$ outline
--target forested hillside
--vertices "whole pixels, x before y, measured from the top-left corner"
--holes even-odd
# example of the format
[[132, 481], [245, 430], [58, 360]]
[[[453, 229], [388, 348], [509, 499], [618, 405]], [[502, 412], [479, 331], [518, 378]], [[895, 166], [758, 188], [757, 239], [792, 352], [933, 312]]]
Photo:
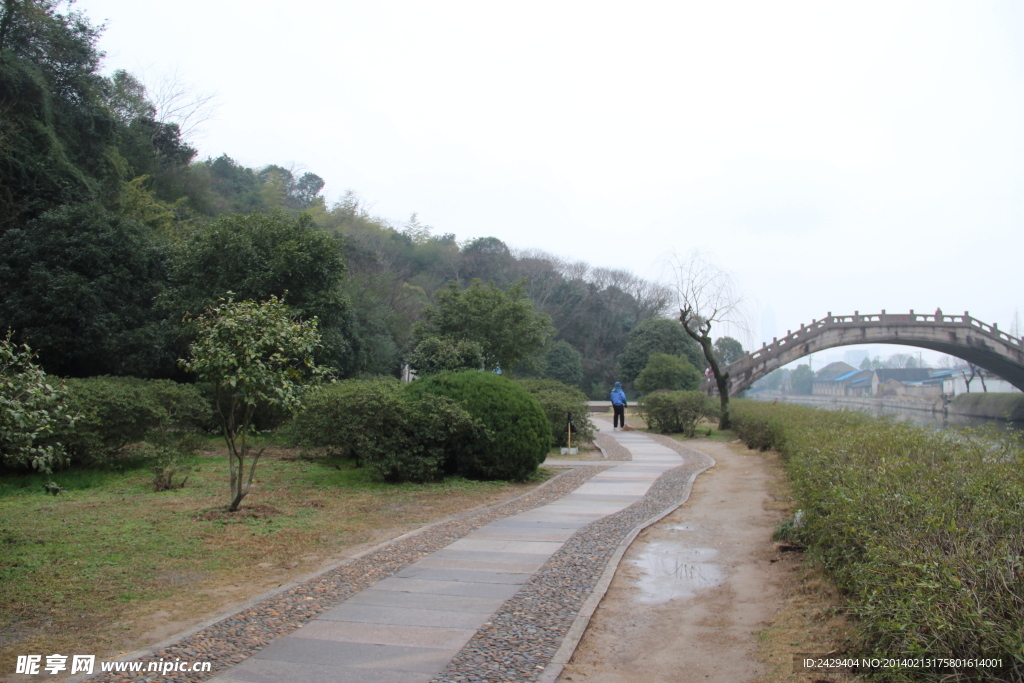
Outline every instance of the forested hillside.
[[318, 316], [325, 341], [320, 360], [335, 367], [341, 377], [397, 373], [412, 347], [414, 324], [451, 280], [466, 288], [477, 278], [507, 290], [519, 281], [536, 310], [547, 314], [552, 324], [545, 349], [528, 363], [503, 370], [568, 379], [596, 397], [605, 395], [632, 329], [668, 310], [670, 292], [627, 272], [593, 267], [535, 250], [516, 252], [494, 237], [462, 241], [420, 223], [414, 215], [403, 223], [373, 216], [354, 192], [329, 205], [322, 194], [324, 180], [312, 172], [298, 173], [274, 164], [256, 170], [236, 163], [227, 154], [201, 160], [173, 116], [159, 110], [140, 81], [125, 71], [104, 77], [96, 44], [100, 30], [85, 17], [52, 0], [4, 0], [0, 17], [0, 328], [37, 350], [42, 367], [57, 375], [79, 377], [105, 374], [183, 378], [177, 364], [193, 334], [182, 317], [197, 314], [227, 294], [260, 300], [279, 295], [304, 317]]

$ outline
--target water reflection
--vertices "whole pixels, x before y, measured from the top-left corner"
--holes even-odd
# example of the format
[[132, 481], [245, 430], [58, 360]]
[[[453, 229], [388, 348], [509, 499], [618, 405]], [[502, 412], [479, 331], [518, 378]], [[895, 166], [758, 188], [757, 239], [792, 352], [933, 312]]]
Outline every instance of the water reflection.
[[[858, 410], [876, 417], [891, 416], [898, 422], [911, 422], [943, 428], [951, 426], [974, 427], [993, 425], [999, 431], [1024, 431], [1024, 422], [1001, 419], [975, 417], [956, 414], [944, 414], [941, 409], [931, 410], [930, 406], [921, 410], [884, 405], [880, 402], [865, 406], [862, 402], [846, 403], [837, 400], [827, 402], [803, 398], [799, 396], [786, 396], [785, 402], [832, 410]], [[755, 394], [752, 398], [757, 399]]]
[[[717, 553], [716, 549], [685, 547], [682, 542], [667, 541], [648, 543], [638, 556], [628, 560], [641, 571], [641, 576], [635, 585], [642, 591], [638, 601], [645, 604], [662, 604], [671, 600], [695, 597], [698, 590], [720, 585], [724, 578], [719, 566], [711, 561]], [[679, 530], [690, 530], [680, 524]]]

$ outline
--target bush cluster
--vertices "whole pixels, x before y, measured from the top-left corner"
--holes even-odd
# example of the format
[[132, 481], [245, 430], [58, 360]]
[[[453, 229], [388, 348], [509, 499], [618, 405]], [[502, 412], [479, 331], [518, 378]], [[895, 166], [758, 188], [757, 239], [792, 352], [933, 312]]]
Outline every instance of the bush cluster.
[[51, 472], [53, 468], [66, 462], [66, 452], [61, 442], [54, 435], [56, 430], [72, 428], [78, 418], [68, 404], [66, 387], [48, 375], [35, 363], [35, 353], [26, 345], [18, 346], [12, 343], [10, 332], [6, 338], [0, 339], [0, 465], [14, 469], [33, 469], [44, 472]]
[[936, 430], [847, 412], [737, 401], [733, 410], [734, 429], [752, 448], [777, 448], [784, 457], [805, 522], [797, 533], [846, 596], [856, 620], [860, 651], [905, 657], [1002, 658], [1003, 668], [927, 674], [891, 670], [879, 675], [892, 681], [937, 680], [956, 672], [956, 680], [1010, 680], [1010, 670], [1024, 663], [1024, 504], [1024, 452], [1020, 440], [975, 430]]
[[212, 409], [195, 386], [164, 380], [145, 380], [128, 377], [101, 376], [91, 378], [66, 380], [69, 406], [81, 417], [74, 425], [62, 426], [55, 431], [55, 438], [63, 444], [74, 464], [104, 464], [129, 445], [146, 440], [157, 441], [166, 446], [175, 436], [193, 431], [208, 420]]
[[699, 389], [701, 382], [701, 374], [685, 357], [662, 353], [651, 353], [647, 363], [636, 378], [635, 385], [636, 389], [643, 393], [649, 393], [660, 390], [677, 391], [690, 391]]
[[513, 380], [489, 372], [479, 371], [467, 371], [456, 373], [444, 373], [416, 380], [408, 385], [405, 390], [410, 397], [417, 399], [442, 397], [454, 400], [485, 427], [489, 436], [489, 443], [486, 448], [462, 451], [457, 464], [459, 473], [469, 478], [515, 480], [523, 480], [530, 476], [545, 459], [551, 444], [551, 426], [538, 400]]
[[288, 427], [290, 434], [300, 445], [325, 449], [339, 456], [351, 458], [375, 471], [386, 482], [406, 481], [423, 482], [440, 480], [445, 474], [462, 473], [462, 462], [470, 458], [470, 454], [487, 447], [489, 438], [484, 427], [450, 399], [433, 397], [414, 399], [407, 395], [396, 380], [388, 378], [365, 380], [348, 380], [322, 386], [308, 395], [303, 408]]
[[550, 424], [553, 445], [557, 447], [566, 446], [568, 436], [567, 423], [570, 418], [573, 423], [573, 443], [593, 441], [594, 435], [594, 426], [591, 420], [586, 396], [578, 388], [567, 385], [559, 381], [546, 379], [519, 379], [519, 384], [538, 400]]
[[699, 391], [658, 391], [640, 398], [637, 404], [639, 413], [650, 429], [663, 433], [680, 433], [688, 437], [693, 437], [698, 423], [705, 417], [716, 417], [718, 409], [715, 403], [707, 398]]

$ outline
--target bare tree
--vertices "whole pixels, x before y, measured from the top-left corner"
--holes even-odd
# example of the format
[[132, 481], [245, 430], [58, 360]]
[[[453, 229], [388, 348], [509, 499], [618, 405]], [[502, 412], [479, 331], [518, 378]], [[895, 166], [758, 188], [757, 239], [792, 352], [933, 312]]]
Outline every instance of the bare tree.
[[965, 381], [966, 393], [970, 393], [970, 388], [971, 382], [978, 377], [981, 381], [983, 392], [987, 392], [984, 375], [982, 369], [978, 366], [965, 360], [955, 357], [946, 355], [939, 360], [938, 366], [942, 368], [953, 370]]
[[216, 93], [199, 92], [194, 84], [186, 83], [178, 72], [163, 76], [154, 86], [145, 88], [156, 113], [156, 119], [164, 123], [172, 123], [178, 126], [183, 139], [189, 139], [201, 132], [201, 126], [213, 117], [217, 106]]
[[699, 343], [717, 386], [720, 398], [721, 412], [719, 429], [728, 429], [731, 425], [729, 410], [729, 378], [715, 358], [711, 333], [712, 325], [724, 324], [746, 329], [741, 299], [732, 276], [713, 262], [711, 256], [695, 249], [685, 261], [676, 260], [674, 267], [676, 282], [676, 292], [680, 313], [680, 321], [688, 335]]

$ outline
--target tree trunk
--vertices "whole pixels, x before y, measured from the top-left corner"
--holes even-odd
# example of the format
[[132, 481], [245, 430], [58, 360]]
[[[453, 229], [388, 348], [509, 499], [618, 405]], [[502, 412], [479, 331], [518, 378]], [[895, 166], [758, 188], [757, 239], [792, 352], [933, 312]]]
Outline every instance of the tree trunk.
[[700, 344], [716, 382], [720, 397], [720, 413], [719, 430], [731, 429], [731, 422], [729, 409], [728, 374], [723, 374], [714, 356], [712, 343], [710, 337], [710, 323], [706, 323], [706, 328], [700, 328], [699, 333], [690, 329], [685, 322], [686, 314], [681, 310], [680, 321], [687, 334]]

